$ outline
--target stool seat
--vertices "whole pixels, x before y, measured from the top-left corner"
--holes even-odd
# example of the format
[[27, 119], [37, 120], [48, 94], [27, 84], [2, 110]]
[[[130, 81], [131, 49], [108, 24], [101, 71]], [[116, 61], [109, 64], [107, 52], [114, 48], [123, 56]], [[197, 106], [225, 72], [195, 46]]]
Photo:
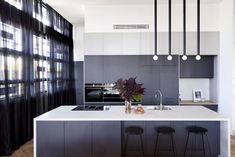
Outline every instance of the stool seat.
[[164, 126], [160, 126], [162, 127], [157, 127], [156, 130], [158, 133], [167, 134], [175, 133], [175, 129], [171, 128], [173, 127]]
[[142, 128], [137, 126], [129, 126], [131, 127], [127, 127], [125, 130], [125, 131], [127, 134], [131, 134], [138, 135], [143, 134], [143, 132], [144, 132]]
[[185, 129], [189, 131], [187, 132], [196, 133], [205, 133], [209, 131], [205, 128], [198, 126], [189, 126]]

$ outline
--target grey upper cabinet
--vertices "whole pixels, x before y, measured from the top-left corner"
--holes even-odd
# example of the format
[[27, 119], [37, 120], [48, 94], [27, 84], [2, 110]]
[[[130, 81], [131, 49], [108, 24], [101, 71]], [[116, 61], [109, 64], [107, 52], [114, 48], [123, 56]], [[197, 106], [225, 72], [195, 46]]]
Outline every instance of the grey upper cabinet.
[[[215, 32], [202, 32], [200, 33], [201, 37], [200, 39], [202, 40], [200, 42], [201, 46], [201, 55], [218, 55], [219, 53], [219, 48], [220, 50], [219, 43], [220, 37], [219, 32], [213, 31]], [[195, 32], [187, 32], [187, 36], [186, 45], [187, 55], [197, 55], [197, 33]], [[183, 55], [183, 35], [182, 33], [178, 33], [180, 34], [179, 36], [180, 46], [179, 55]]]
[[202, 49], [201, 54], [204, 55], [217, 55], [219, 54], [220, 46], [219, 47], [220, 43], [220, 36], [219, 32], [202, 32], [201, 35], [201, 51]]
[[139, 75], [139, 60], [138, 56], [129, 55], [127, 56], [122, 56], [118, 55], [120, 56], [104, 56], [104, 82], [108, 83], [112, 83], [117, 81], [117, 79], [122, 78], [126, 79], [130, 77], [138, 77]]
[[85, 83], [103, 83], [104, 81], [104, 60], [103, 56], [89, 56], [89, 55], [85, 57]]
[[104, 54], [110, 55], [114, 55], [121, 54], [123, 50], [122, 51], [123, 45], [123, 37], [122, 33], [104, 33], [103, 38], [104, 36], [104, 44], [103, 42], [104, 48]]
[[214, 76], [214, 56], [202, 56], [201, 60], [197, 61], [195, 58], [195, 56], [191, 56], [185, 61], [184, 62], [181, 58], [180, 61], [180, 78], [213, 78]]
[[131, 55], [135, 55], [140, 53], [140, 33], [123, 33], [123, 54]]
[[104, 34], [102, 33], [85, 33], [84, 40], [84, 51], [86, 55], [90, 55], [94, 54], [99, 55], [103, 55], [104, 51]]
[[[154, 43], [155, 41], [153, 32], [117, 32], [115, 33], [85, 33], [85, 55], [150, 55], [154, 54]], [[213, 31], [215, 32], [201, 32], [201, 55], [219, 55], [219, 32]], [[158, 38], [157, 49], [158, 55], [167, 55], [169, 52], [169, 36], [168, 32], [158, 32], [157, 36]], [[172, 32], [172, 55], [183, 55], [183, 32]], [[187, 32], [187, 55], [197, 55], [197, 32]]]
[[152, 32], [143, 32], [141, 33], [140, 34], [140, 48], [139, 53], [140, 55], [144, 55], [148, 54], [150, 55], [154, 54], [154, 33]]

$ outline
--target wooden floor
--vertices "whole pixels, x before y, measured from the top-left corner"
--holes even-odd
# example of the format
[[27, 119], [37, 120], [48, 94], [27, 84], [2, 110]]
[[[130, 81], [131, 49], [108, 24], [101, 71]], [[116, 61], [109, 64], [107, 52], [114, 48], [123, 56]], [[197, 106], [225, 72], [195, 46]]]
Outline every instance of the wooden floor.
[[231, 139], [231, 151], [232, 157], [235, 157], [235, 136], [232, 136]]
[[[33, 157], [33, 141], [30, 141], [28, 142], [18, 150], [13, 153], [13, 155], [9, 157]], [[231, 139], [231, 152], [232, 156], [230, 157], [235, 157], [235, 136], [232, 136]]]

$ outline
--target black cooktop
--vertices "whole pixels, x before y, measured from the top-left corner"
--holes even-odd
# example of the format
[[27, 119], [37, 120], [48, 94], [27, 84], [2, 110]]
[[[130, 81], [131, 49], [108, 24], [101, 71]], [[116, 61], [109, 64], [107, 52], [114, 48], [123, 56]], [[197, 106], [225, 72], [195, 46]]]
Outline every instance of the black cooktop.
[[103, 111], [104, 110], [104, 106], [98, 105], [80, 105], [71, 110], [74, 111]]

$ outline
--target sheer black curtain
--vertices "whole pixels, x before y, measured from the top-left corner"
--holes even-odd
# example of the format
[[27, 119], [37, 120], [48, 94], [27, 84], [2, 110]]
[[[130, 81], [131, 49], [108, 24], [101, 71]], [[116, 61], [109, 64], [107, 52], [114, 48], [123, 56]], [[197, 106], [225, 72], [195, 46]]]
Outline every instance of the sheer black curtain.
[[45, 112], [61, 105], [75, 104], [74, 88], [73, 65], [73, 52], [72, 25], [48, 5], [44, 4], [41, 0], [1, 0], [0, 3], [0, 156], [7, 155], [33, 137], [33, 118]]

